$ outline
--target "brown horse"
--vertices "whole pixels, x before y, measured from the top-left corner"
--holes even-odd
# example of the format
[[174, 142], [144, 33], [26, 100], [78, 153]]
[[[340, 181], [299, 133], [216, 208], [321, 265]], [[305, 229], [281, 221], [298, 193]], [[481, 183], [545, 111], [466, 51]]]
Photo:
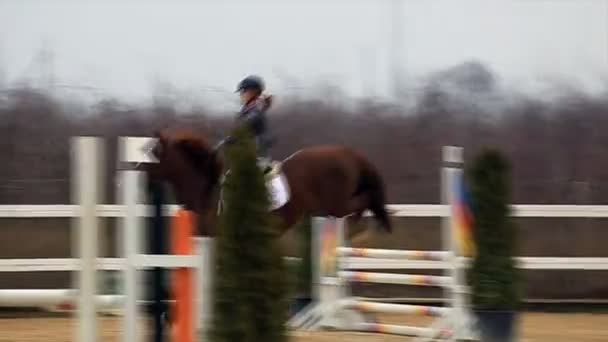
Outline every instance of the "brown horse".
[[[278, 233], [282, 234], [304, 216], [325, 216], [342, 217], [353, 214], [357, 219], [368, 209], [372, 212], [382, 228], [387, 232], [392, 232], [391, 223], [385, 207], [385, 193], [383, 181], [378, 171], [367, 159], [353, 149], [338, 145], [326, 145], [302, 149], [280, 163], [280, 169], [286, 177], [290, 194], [289, 202], [272, 211], [282, 219]], [[221, 156], [203, 135], [187, 129], [156, 131], [157, 144], [152, 149], [153, 155], [158, 159], [158, 163], [150, 164], [147, 170], [151, 176], [163, 179], [171, 185], [177, 201], [187, 209], [198, 213], [207, 224], [201, 224], [198, 233], [204, 236], [214, 236], [213, 224], [209, 224], [216, 214], [219, 200], [220, 180], [225, 170]]]

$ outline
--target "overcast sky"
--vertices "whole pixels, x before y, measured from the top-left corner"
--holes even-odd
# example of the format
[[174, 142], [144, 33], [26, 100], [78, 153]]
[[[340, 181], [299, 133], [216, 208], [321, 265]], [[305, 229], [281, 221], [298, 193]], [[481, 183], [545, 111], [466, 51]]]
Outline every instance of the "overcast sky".
[[[47, 46], [52, 53], [52, 68], [58, 83], [99, 87], [106, 93], [129, 99], [141, 99], [151, 95], [155, 80], [165, 80], [180, 88], [198, 91], [217, 102], [232, 95], [206, 91], [208, 87], [232, 90], [240, 78], [249, 73], [258, 73], [267, 79], [271, 91], [279, 94], [294, 86], [310, 86], [323, 79], [333, 80], [355, 95], [373, 90], [378, 95], [388, 94], [391, 47], [392, 0], [284, 0], [130, 1], [0, 0], [0, 74], [5, 84], [38, 76], [39, 64], [36, 57], [42, 46]], [[608, 0], [561, 0], [463, 1], [405, 0], [403, 4], [399, 23], [402, 69], [411, 78], [474, 59], [486, 64], [508, 83], [521, 82], [529, 86], [538, 77], [569, 78], [593, 90], [605, 84], [608, 74]]]

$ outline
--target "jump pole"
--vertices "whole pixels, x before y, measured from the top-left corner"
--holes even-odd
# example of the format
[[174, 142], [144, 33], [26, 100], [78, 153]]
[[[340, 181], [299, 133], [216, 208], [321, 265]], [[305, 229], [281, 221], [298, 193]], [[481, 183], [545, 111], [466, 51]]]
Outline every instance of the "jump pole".
[[122, 227], [123, 255], [126, 261], [124, 274], [125, 296], [125, 315], [123, 321], [123, 342], [139, 341], [139, 337], [137, 333], [137, 318], [140, 313], [137, 306], [137, 301], [140, 291], [140, 279], [137, 264], [138, 247], [141, 223], [137, 209], [138, 190], [140, 185], [140, 178], [137, 171], [128, 170], [120, 172], [123, 180], [123, 204], [125, 207], [125, 214]]
[[[77, 204], [78, 211], [72, 229], [72, 250], [76, 251], [80, 264], [78, 275], [78, 280], [75, 285], [78, 290], [78, 301], [77, 305], [78, 325], [75, 340], [81, 342], [98, 342], [97, 312], [98, 302], [96, 297], [97, 287], [97, 264], [99, 235], [98, 230], [99, 226], [98, 221], [97, 208], [100, 198], [101, 178], [102, 172], [100, 160], [104, 159], [102, 139], [95, 137], [72, 137], [71, 142], [72, 177], [73, 181], [71, 188], [73, 201]], [[132, 342], [137, 340], [133, 329], [135, 320], [137, 293], [135, 289], [137, 285], [136, 272], [130, 272], [128, 268], [133, 268], [135, 264], [132, 253], [126, 253], [126, 274], [125, 319], [127, 323], [124, 331], [124, 341]], [[125, 170], [124, 179], [126, 183], [122, 197], [129, 199], [137, 196], [137, 174]], [[125, 215], [122, 221], [125, 227], [137, 227], [137, 214], [136, 201], [127, 200], [125, 210]], [[137, 243], [137, 229], [125, 229], [125, 249]]]
[[[138, 268], [138, 258], [141, 254], [140, 250], [143, 246], [142, 236], [149, 234], [144, 234], [141, 216], [147, 216], [146, 213], [141, 213], [138, 207], [142, 196], [141, 190], [144, 186], [144, 178], [141, 171], [132, 170], [128, 165], [127, 169], [119, 172], [120, 182], [121, 203], [125, 209], [121, 227], [121, 234], [118, 234], [122, 248], [121, 252], [126, 261], [123, 275], [124, 283], [125, 299], [122, 340], [125, 342], [141, 340], [138, 331], [138, 318], [141, 313], [137, 305], [137, 301], [142, 293], [141, 278]], [[123, 164], [152, 162], [148, 157], [135, 148], [127, 139], [121, 138], [119, 142], [119, 162]], [[162, 341], [162, 337], [157, 334], [162, 333], [162, 328], [155, 324], [152, 339], [158, 342]], [[158, 323], [160, 319], [154, 318], [154, 322]], [[153, 224], [159, 223], [154, 219]], [[158, 308], [154, 304], [154, 309]]]
[[213, 265], [215, 265], [214, 258], [214, 239], [210, 237], [198, 237], [193, 239], [194, 241], [195, 254], [199, 257], [198, 267], [195, 271], [196, 283], [196, 290], [194, 291], [196, 307], [195, 314], [195, 321], [198, 334], [197, 339], [204, 341], [208, 339], [207, 334], [212, 323], [213, 302], [212, 298], [213, 294], [213, 276], [215, 271]]
[[99, 159], [102, 155], [100, 139], [95, 137], [75, 137], [71, 139], [72, 165], [72, 198], [78, 206], [78, 216], [73, 220], [72, 233], [73, 249], [81, 262], [81, 266], [75, 288], [78, 288], [78, 316], [79, 322], [76, 334], [76, 340], [80, 342], [97, 342], [97, 331], [96, 314], [97, 310], [96, 299], [97, 279], [96, 275], [98, 228], [97, 205], [99, 199], [100, 167]]

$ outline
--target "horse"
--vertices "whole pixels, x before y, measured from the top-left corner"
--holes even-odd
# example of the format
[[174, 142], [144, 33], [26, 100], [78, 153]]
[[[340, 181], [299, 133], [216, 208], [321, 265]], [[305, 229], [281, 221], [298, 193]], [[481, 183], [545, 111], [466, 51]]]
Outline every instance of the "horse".
[[[287, 181], [290, 196], [285, 204], [270, 211], [280, 218], [277, 229], [280, 237], [304, 216], [341, 217], [352, 215], [357, 221], [366, 210], [370, 210], [384, 233], [391, 233], [392, 227], [386, 207], [385, 188], [382, 177], [374, 165], [359, 152], [349, 147], [336, 144], [332, 145], [318, 145], [301, 149], [282, 161], [278, 162], [280, 171]], [[187, 209], [197, 213], [201, 219], [211, 222], [216, 215], [220, 199], [221, 178], [226, 171], [220, 150], [211, 145], [209, 140], [206, 136], [188, 128], [165, 129], [154, 132], [156, 142], [151, 149], [151, 154], [157, 159], [157, 163], [148, 164], [147, 171], [149, 175], [167, 182], [171, 187], [177, 201]], [[215, 228], [213, 224], [199, 224], [196, 235], [205, 236], [215, 236]]]

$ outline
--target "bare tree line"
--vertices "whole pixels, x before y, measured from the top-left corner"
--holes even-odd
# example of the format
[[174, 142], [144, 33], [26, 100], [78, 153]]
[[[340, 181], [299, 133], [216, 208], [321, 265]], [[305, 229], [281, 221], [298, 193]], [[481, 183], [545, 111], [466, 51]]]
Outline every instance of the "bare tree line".
[[[320, 95], [307, 98], [292, 97], [280, 99], [270, 114], [271, 128], [278, 141], [271, 152], [275, 158], [282, 158], [302, 147], [322, 143], [343, 143], [362, 150], [376, 163], [387, 179], [391, 203], [433, 203], [438, 201], [438, 172], [440, 147], [445, 144], [462, 145], [469, 157], [484, 146], [498, 146], [508, 154], [514, 168], [514, 201], [521, 203], [603, 203], [608, 198], [608, 154], [605, 147], [608, 139], [608, 97], [594, 97], [573, 91], [567, 91], [548, 100], [510, 94], [497, 88], [493, 75], [480, 64], [468, 63], [432, 76], [414, 100], [405, 105], [381, 103], [368, 99], [353, 103], [345, 97], [334, 94], [331, 100]], [[84, 112], [77, 102], [63, 103], [27, 87], [6, 93], [0, 100], [0, 133], [3, 143], [0, 147], [4, 160], [0, 173], [0, 203], [67, 203], [69, 199], [69, 137], [77, 135], [98, 135], [108, 139], [109, 162], [115, 160], [116, 138], [122, 135], [150, 135], [154, 129], [171, 125], [186, 125], [195, 127], [217, 139], [229, 128], [231, 118], [218, 116], [203, 108], [182, 112], [177, 111], [177, 103], [159, 100], [149, 106], [131, 107], [111, 99], [100, 101]], [[111, 172], [117, 166], [110, 162], [107, 171]]]

